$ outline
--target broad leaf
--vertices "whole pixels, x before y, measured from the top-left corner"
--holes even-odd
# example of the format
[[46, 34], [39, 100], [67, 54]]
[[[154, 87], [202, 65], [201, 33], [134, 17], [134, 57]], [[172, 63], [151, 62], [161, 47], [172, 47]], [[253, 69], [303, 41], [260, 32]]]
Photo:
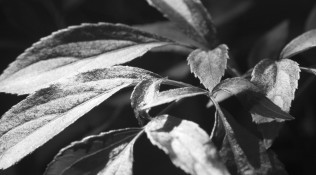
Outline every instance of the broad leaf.
[[[237, 123], [231, 115], [227, 111], [221, 110], [220, 106], [216, 103], [216, 107], [218, 116], [220, 118], [225, 129], [226, 134], [220, 152], [221, 157], [224, 157], [225, 163], [228, 168], [232, 174], [240, 174], [244, 175], [255, 174], [287, 174], [282, 166], [277, 159], [275, 155], [271, 152], [266, 150], [261, 141], [248, 131]], [[233, 158], [233, 160], [229, 159]]]
[[216, 149], [214, 145], [210, 141], [209, 137], [206, 132], [201, 129], [198, 125], [192, 122], [165, 115], [163, 116], [159, 116], [155, 118], [149, 123], [145, 127], [145, 131], [151, 143], [155, 145], [161, 149], [167, 154], [168, 154], [172, 162], [177, 166], [184, 170], [184, 171], [193, 175], [222, 174], [229, 174], [225, 167], [221, 162]]
[[312, 48], [316, 46], [316, 29], [315, 29], [304, 33], [299, 36], [295, 38], [288, 44], [284, 47], [280, 55], [280, 58], [288, 58], [300, 53], [307, 50]]
[[315, 4], [308, 17], [306, 23], [305, 27], [305, 31], [310, 31], [308, 30], [316, 29], [316, 4]]
[[187, 36], [208, 48], [212, 48], [214, 46], [216, 37], [216, 30], [210, 16], [207, 11], [199, 0], [147, 0], [149, 4], [153, 6], [166, 15], [167, 18], [176, 23], [179, 27]]
[[12, 165], [37, 148], [42, 145], [90, 110], [102, 102], [121, 89], [128, 86], [134, 85], [145, 79], [156, 77], [158, 76], [152, 73], [138, 68], [119, 66], [115, 66], [110, 68], [98, 69], [92, 71], [79, 74], [76, 76], [66, 79], [60, 83], [41, 90], [29, 96], [4, 114], [0, 120], [0, 169], [5, 169]]
[[198, 49], [192, 52], [188, 57], [188, 63], [190, 66], [191, 72], [193, 72], [195, 76], [199, 78], [201, 83], [208, 89], [211, 91], [220, 81], [225, 72], [226, 67], [227, 63], [227, 59], [229, 58], [228, 53], [228, 47], [225, 45], [219, 45], [218, 47], [213, 50], [209, 51], [205, 51]]
[[0, 92], [5, 92], [9, 93], [22, 94], [30, 93], [45, 87], [62, 78], [75, 74], [98, 68], [104, 68], [128, 62], [142, 55], [152, 48], [165, 45], [170, 44], [169, 40], [147, 33], [143, 32], [121, 24], [97, 23], [99, 24], [85, 24], [78, 26], [74, 26], [58, 31], [47, 37], [43, 38], [19, 56], [4, 72], [0, 78]]
[[250, 53], [248, 60], [249, 66], [252, 67], [256, 65], [257, 63], [263, 59], [268, 58], [272, 58], [276, 59], [278, 56], [281, 50], [286, 43], [286, 40], [288, 36], [289, 28], [289, 21], [285, 21], [279, 24], [259, 39], [255, 44]]
[[90, 136], [85, 138], [80, 141], [73, 142], [68, 146], [63, 149], [57, 154], [52, 162], [48, 166], [46, 170], [45, 175], [66, 175], [89, 174], [121, 174], [132, 175], [133, 165], [133, 147], [135, 142], [139, 137], [141, 133], [141, 129], [135, 128], [126, 128], [128, 129], [123, 129], [111, 131], [103, 133], [96, 136]]

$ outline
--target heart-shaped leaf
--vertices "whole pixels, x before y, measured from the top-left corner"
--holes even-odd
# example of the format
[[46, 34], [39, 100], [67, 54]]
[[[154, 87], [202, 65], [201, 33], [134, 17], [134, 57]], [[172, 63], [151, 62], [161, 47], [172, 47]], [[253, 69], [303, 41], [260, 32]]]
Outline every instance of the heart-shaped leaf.
[[128, 62], [142, 55], [152, 48], [165, 45], [170, 44], [169, 40], [147, 33], [143, 32], [121, 24], [97, 23], [99, 24], [85, 24], [78, 26], [74, 26], [58, 31], [47, 37], [43, 38], [19, 56], [4, 72], [0, 78], [0, 92], [5, 92], [9, 93], [22, 94], [30, 93], [46, 87], [62, 78], [83, 72], [99, 68], [104, 68]]
[[135, 142], [139, 137], [142, 133], [140, 128], [128, 128], [126, 129], [115, 130], [99, 134], [100, 135], [90, 136], [85, 138], [80, 141], [73, 142], [68, 146], [64, 148], [57, 154], [52, 162], [48, 166], [46, 170], [45, 175], [66, 175], [89, 174], [121, 174], [132, 175], [133, 165], [133, 147]]
[[145, 131], [149, 139], [153, 145], [155, 145], [161, 149], [167, 154], [168, 154], [173, 164], [190, 174], [195, 175], [217, 174], [220, 175], [229, 174], [225, 167], [221, 162], [215, 147], [211, 142], [206, 132], [201, 129], [198, 125], [192, 122], [165, 115], [155, 118], [145, 126]]
[[164, 14], [168, 18], [172, 21], [176, 23], [179, 27], [187, 36], [208, 48], [212, 48], [216, 41], [216, 30], [214, 25], [209, 14], [200, 1], [201, 0], [147, 0], [149, 4], [156, 8]]
[[188, 57], [188, 63], [190, 66], [191, 72], [193, 72], [195, 76], [199, 78], [201, 83], [210, 91], [212, 91], [215, 86], [219, 83], [223, 75], [224, 75], [227, 64], [227, 59], [229, 58], [228, 53], [228, 47], [225, 45], [219, 45], [218, 47], [210, 51], [205, 51], [198, 49], [192, 52]]
[[280, 59], [281, 57], [282, 59], [291, 57], [302, 52], [312, 48], [316, 46], [316, 29], [312, 29], [314, 30], [311, 30], [302, 34], [295, 38], [289, 43], [284, 47], [280, 55]]
[[65, 79], [61, 83], [56, 84], [32, 94], [5, 113], [0, 120], [0, 169], [5, 169], [12, 165], [37, 148], [42, 145], [67, 127], [93, 108], [121, 89], [128, 86], [135, 85], [141, 81], [148, 78], [159, 77], [155, 74], [138, 68], [119, 66], [115, 66], [110, 68], [98, 69], [88, 72], [82, 73], [70, 78]]

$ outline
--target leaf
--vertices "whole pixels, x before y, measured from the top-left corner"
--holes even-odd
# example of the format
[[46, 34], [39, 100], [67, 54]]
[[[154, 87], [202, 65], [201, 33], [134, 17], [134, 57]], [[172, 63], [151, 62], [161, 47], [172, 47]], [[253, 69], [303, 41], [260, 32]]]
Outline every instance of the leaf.
[[172, 21], [176, 23], [181, 30], [189, 37], [197, 42], [203, 44], [207, 48], [212, 48], [215, 44], [216, 36], [216, 31], [215, 26], [212, 21], [211, 17], [200, 1], [201, 0], [147, 0], [149, 4], [156, 8]]
[[155, 145], [161, 149], [167, 154], [168, 154], [173, 164], [180, 168], [186, 172], [194, 175], [219, 174], [229, 174], [225, 167], [221, 162], [215, 147], [211, 142], [206, 132], [200, 129], [198, 125], [192, 122], [165, 115], [155, 118], [145, 126], [145, 131], [149, 139], [153, 145]]
[[275, 61], [267, 59], [264, 59], [256, 65], [254, 69], [253, 69], [251, 81], [258, 87], [260, 88], [261, 92], [265, 94], [266, 96], [283, 110], [289, 112], [291, 105], [292, 100], [294, 99], [295, 91], [297, 89], [300, 70], [298, 64], [294, 61], [288, 59], [284, 59], [279, 61]]
[[73, 142], [68, 146], [64, 148], [57, 154], [52, 162], [48, 166], [44, 174], [47, 175], [63, 175], [92, 174], [128, 174], [132, 175], [133, 163], [133, 147], [135, 142], [141, 134], [141, 129], [137, 128], [129, 128], [125, 129], [115, 130], [91, 136], [85, 138], [80, 141]]
[[196, 50], [191, 53], [188, 57], [188, 63], [190, 66], [191, 71], [195, 76], [199, 78], [201, 83], [210, 91], [219, 83], [223, 75], [224, 75], [227, 64], [227, 59], [229, 58], [228, 53], [228, 47], [225, 45], [219, 45], [218, 47], [213, 50], [209, 51], [203, 51], [199, 49]]
[[[226, 134], [220, 151], [221, 157], [225, 157], [225, 161], [226, 165], [229, 169], [232, 174], [240, 174], [244, 175], [253, 174], [287, 174], [283, 167], [272, 152], [267, 151], [260, 140], [244, 128], [238, 124], [230, 114], [226, 111], [221, 109], [219, 105], [214, 101], [216, 107], [217, 113], [223, 124], [225, 129]], [[233, 157], [233, 160], [230, 160], [231, 156]]]
[[249, 66], [252, 67], [256, 65], [257, 63], [263, 59], [268, 58], [274, 59], [277, 58], [282, 48], [286, 42], [287, 36], [288, 38], [289, 26], [289, 21], [283, 21], [283, 22], [279, 24], [259, 39], [255, 44], [250, 53], [248, 60]]
[[289, 58], [302, 52], [312, 48], [316, 46], [316, 29], [315, 29], [304, 33], [295, 38], [289, 43], [284, 47], [280, 55], [280, 58], [285, 59], [285, 58]]
[[308, 30], [316, 29], [316, 21], [315, 23], [316, 19], [316, 4], [315, 4], [310, 13], [307, 19], [305, 26], [305, 31], [310, 31]]
[[316, 75], [316, 68], [312, 68], [300, 67], [300, 69], [306, 72]]
[[46, 87], [62, 78], [71, 76], [78, 73], [96, 69], [104, 68], [128, 62], [136, 58], [141, 56], [149, 50], [155, 47], [171, 44], [169, 40], [146, 33], [121, 24], [97, 23], [99, 24], [83, 24], [79, 26], [74, 26], [58, 31], [47, 37], [43, 38], [19, 56], [3, 73], [0, 77], [0, 92], [14, 93], [19, 94], [27, 94]]
[[36, 92], [32, 94], [5, 113], [0, 120], [0, 169], [4, 169], [9, 167], [42, 145], [74, 122], [83, 115], [121, 89], [136, 84], [144, 79], [152, 78], [158, 76], [150, 72], [138, 68], [119, 66], [115, 66], [110, 68], [98, 69], [92, 71], [79, 74], [77, 76], [66, 79], [62, 82]]

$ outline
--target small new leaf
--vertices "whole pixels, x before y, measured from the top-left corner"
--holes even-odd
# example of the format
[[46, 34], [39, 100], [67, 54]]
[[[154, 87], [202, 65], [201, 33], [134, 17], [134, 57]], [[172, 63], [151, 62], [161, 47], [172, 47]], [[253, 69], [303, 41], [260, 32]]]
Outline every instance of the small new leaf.
[[0, 169], [4, 169], [9, 167], [42, 145], [67, 127], [93, 108], [121, 89], [128, 86], [135, 85], [145, 79], [157, 77], [157, 75], [141, 69], [130, 67], [118, 66], [114, 66], [110, 68], [100, 69], [96, 69], [92, 71], [79, 74], [73, 77], [66, 79], [60, 83], [56, 84], [32, 94], [5, 113], [0, 120]]
[[201, 83], [210, 91], [212, 91], [215, 86], [219, 83], [223, 75], [224, 75], [227, 64], [227, 59], [229, 58], [228, 53], [228, 48], [227, 46], [223, 44], [224, 45], [220, 45], [216, 48], [210, 51], [205, 51], [198, 49], [192, 52], [188, 57], [188, 63], [190, 66], [191, 72], [193, 72], [195, 76], [199, 78]]
[[210, 15], [200, 1], [201, 0], [147, 0], [149, 4], [156, 8], [164, 14], [168, 18], [172, 21], [179, 25], [178, 26], [187, 36], [201, 44], [206, 48], [212, 48], [216, 41], [216, 31], [215, 26], [213, 23]]
[[68, 146], [64, 148], [57, 154], [52, 162], [48, 166], [44, 174], [47, 175], [66, 175], [89, 174], [109, 174], [107, 175], [116, 174], [121, 174], [132, 175], [133, 165], [133, 147], [135, 142], [139, 137], [141, 133], [141, 129], [137, 128], [128, 128], [126, 129], [115, 130], [99, 134], [100, 135], [90, 136], [85, 138], [80, 141], [73, 142]]
[[280, 59], [281, 57], [282, 59], [291, 57], [302, 52], [312, 48], [316, 46], [316, 29], [314, 29], [307, 32], [306, 32], [295, 38], [289, 43], [284, 47], [280, 55]]
[[198, 125], [192, 122], [165, 115], [155, 118], [145, 126], [145, 131], [149, 139], [153, 145], [155, 145], [164, 151], [170, 158], [174, 165], [193, 175], [201, 175], [212, 174], [225, 175], [229, 174], [225, 166], [221, 162], [215, 147], [211, 142], [206, 132], [201, 129]]
[[49, 36], [42, 39], [24, 52], [6, 69], [0, 77], [0, 92], [20, 94], [27, 94], [46, 87], [62, 78], [90, 70], [104, 68], [128, 62], [136, 58], [141, 56], [149, 50], [156, 47], [170, 44], [169, 40], [147, 33], [143, 32], [121, 24], [97, 23], [99, 24], [85, 24], [78, 26], [73, 26], [56, 32]]

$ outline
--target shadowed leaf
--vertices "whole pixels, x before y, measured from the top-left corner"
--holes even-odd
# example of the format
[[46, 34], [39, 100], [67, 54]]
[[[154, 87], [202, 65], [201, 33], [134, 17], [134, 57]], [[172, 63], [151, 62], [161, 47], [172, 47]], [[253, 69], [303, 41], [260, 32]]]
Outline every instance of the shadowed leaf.
[[310, 31], [308, 30], [316, 29], [316, 4], [315, 4], [308, 17], [305, 25], [305, 31]]
[[161, 149], [167, 154], [168, 154], [171, 160], [176, 166], [193, 175], [197, 175], [216, 174], [220, 175], [225, 174], [229, 174], [225, 167], [221, 162], [215, 147], [211, 142], [206, 132], [201, 129], [198, 125], [192, 122], [165, 115], [163, 116], [159, 116], [155, 118], [145, 126], [145, 131], [149, 139], [153, 145], [155, 145]]
[[228, 47], [225, 45], [221, 45], [219, 46], [213, 50], [209, 51], [205, 51], [198, 49], [192, 52], [188, 57], [188, 63], [190, 66], [191, 72], [193, 72], [195, 76], [199, 78], [201, 83], [210, 91], [219, 83], [223, 75], [224, 75], [227, 64], [227, 59], [229, 58], [228, 53]]
[[24, 157], [49, 140], [67, 127], [93, 108], [121, 89], [128, 86], [135, 85], [145, 79], [157, 77], [157, 75], [141, 69], [131, 67], [115, 66], [110, 68], [98, 69], [88, 72], [82, 73], [70, 78], [66, 79], [62, 82], [36, 92], [32, 94], [5, 113], [0, 120], [0, 169], [5, 169], [12, 165]]
[[6, 69], [0, 77], [0, 92], [20, 94], [25, 94], [33, 92], [39, 89], [44, 88], [62, 78], [90, 70], [107, 67], [128, 62], [142, 55], [152, 48], [165, 45], [170, 44], [169, 40], [147, 33], [143, 32], [121, 24], [97, 23], [99, 24], [83, 24], [79, 26], [73, 26], [56, 32], [49, 36], [42, 39], [24, 52]]
[[295, 38], [289, 43], [284, 47], [280, 55], [280, 58], [288, 58], [300, 53], [307, 50], [312, 48], [316, 46], [316, 29], [315, 29], [304, 33]]
[[90, 136], [85, 138], [80, 141], [73, 142], [68, 146], [64, 148], [57, 154], [52, 162], [48, 166], [46, 170], [45, 175], [66, 175], [89, 174], [98, 174], [96, 173], [105, 174], [132, 174], [133, 164], [133, 147], [135, 142], [141, 134], [141, 129], [135, 128], [128, 128], [126, 129], [115, 130], [99, 134], [100, 135]]
[[183, 32], [189, 37], [197, 42], [203, 44], [207, 48], [211, 48], [215, 44], [216, 34], [216, 30], [211, 18], [211, 17], [200, 1], [201, 0], [147, 0], [149, 4], [156, 8], [160, 11], [168, 18], [172, 21], [176, 23]]

